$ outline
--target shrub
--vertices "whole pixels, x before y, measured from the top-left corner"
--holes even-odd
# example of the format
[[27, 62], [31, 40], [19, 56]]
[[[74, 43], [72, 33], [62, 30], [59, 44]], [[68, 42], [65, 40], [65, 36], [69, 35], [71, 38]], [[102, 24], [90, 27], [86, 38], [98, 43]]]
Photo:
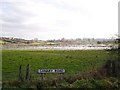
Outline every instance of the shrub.
[[45, 84], [42, 82], [38, 82], [36, 86], [37, 89], [40, 89], [45, 87]]
[[94, 88], [95, 87], [89, 80], [81, 79], [83, 80], [78, 80], [76, 81], [72, 84], [73, 88]]
[[70, 84], [67, 82], [63, 82], [59, 84], [58, 83], [57, 88], [70, 88]]
[[96, 87], [97, 88], [113, 88], [112, 85], [113, 84], [109, 81], [105, 79], [101, 79], [103, 80], [94, 80], [94, 82], [92, 82]]

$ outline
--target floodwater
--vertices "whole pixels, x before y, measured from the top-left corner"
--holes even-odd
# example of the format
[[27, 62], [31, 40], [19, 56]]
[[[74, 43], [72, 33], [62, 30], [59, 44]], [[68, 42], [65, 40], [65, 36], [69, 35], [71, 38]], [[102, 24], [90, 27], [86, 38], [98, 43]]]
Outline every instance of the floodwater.
[[111, 49], [111, 47], [107, 46], [102, 47], [100, 46], [84, 46], [80, 45], [78, 46], [2, 46], [2, 49], [6, 49], [10, 50], [8, 49], [22, 50], [98, 50], [107, 49]]

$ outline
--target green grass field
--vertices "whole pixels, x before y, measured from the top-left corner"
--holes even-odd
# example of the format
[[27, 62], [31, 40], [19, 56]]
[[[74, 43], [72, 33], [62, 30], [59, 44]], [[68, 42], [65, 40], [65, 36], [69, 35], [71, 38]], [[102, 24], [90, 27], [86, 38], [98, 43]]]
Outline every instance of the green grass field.
[[31, 77], [33, 80], [38, 78], [40, 77], [38, 73], [37, 75], [37, 70], [40, 68], [45, 68], [49, 69], [54, 68], [62, 68], [66, 70], [65, 75], [72, 75], [77, 74], [79, 73], [88, 71], [93, 70], [104, 65], [105, 63], [109, 58], [109, 52], [104, 50], [3, 50], [2, 53], [2, 67], [3, 81], [17, 80], [18, 78], [18, 74], [19, 66], [22, 65], [23, 74], [25, 77], [25, 73], [27, 64], [30, 64], [30, 69]]

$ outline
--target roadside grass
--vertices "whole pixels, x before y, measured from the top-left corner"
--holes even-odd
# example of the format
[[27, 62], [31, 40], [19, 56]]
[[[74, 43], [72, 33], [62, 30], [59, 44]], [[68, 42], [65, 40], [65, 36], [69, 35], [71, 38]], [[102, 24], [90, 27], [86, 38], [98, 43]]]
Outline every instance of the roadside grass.
[[38, 80], [26, 81], [21, 82], [15, 81], [4, 82], [3, 85], [3, 89], [5, 90], [7, 88], [12, 89], [10, 88], [14, 89], [18, 89], [22, 90], [20, 89], [30, 88], [34, 90], [43, 89], [41, 90], [45, 89], [49, 90], [57, 88], [59, 89], [60, 88], [70, 88], [68, 89], [73, 88], [79, 88], [84, 89], [82, 88], [88, 89], [92, 88], [99, 89], [108, 89], [106, 90], [111, 89], [113, 89], [118, 90], [120, 87], [120, 80], [116, 79], [118, 78], [111, 77], [110, 78], [96, 79], [93, 78], [89, 79], [83, 79], [77, 80], [72, 83], [70, 83], [65, 80], [61, 82], [57, 80], [54, 79], [50, 80], [47, 79], [42, 81]]

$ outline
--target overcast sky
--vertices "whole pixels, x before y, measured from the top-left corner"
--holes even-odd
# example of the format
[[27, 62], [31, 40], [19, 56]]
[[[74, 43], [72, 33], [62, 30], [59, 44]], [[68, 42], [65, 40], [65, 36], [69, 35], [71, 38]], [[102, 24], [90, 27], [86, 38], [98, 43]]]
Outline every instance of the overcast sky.
[[118, 1], [120, 0], [1, 0], [0, 3], [0, 9], [1, 7], [0, 14], [0, 23], [2, 26], [2, 31], [0, 31], [1, 34], [2, 32], [2, 36], [11, 37], [23, 38], [28, 39], [32, 39], [37, 38], [42, 40], [51, 39], [56, 39], [63, 38], [63, 37], [67, 39], [76, 38], [110, 38], [116, 34], [118, 33]]

